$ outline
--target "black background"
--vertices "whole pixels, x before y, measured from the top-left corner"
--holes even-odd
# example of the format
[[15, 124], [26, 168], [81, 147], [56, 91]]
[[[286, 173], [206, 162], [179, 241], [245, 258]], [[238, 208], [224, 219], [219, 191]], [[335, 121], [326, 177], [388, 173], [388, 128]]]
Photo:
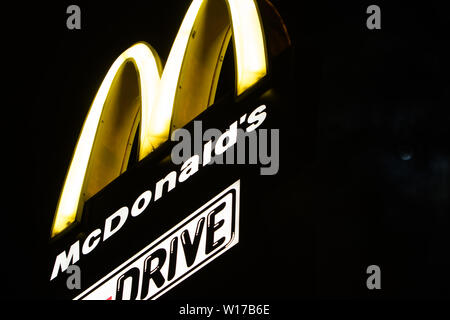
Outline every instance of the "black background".
[[[259, 179], [269, 189], [256, 207], [266, 212], [265, 226], [273, 242], [272, 253], [282, 246], [276, 260], [277, 276], [297, 274], [292, 285], [285, 292], [262, 290], [262, 297], [254, 294], [259, 284], [255, 279], [236, 288], [239, 297], [258, 298], [449, 298], [449, 256], [449, 110], [450, 91], [449, 80], [448, 17], [443, 2], [364, 2], [272, 1], [284, 19], [293, 43], [291, 64], [283, 71], [291, 81], [289, 102], [281, 112], [281, 160], [279, 176]], [[4, 175], [5, 179], [2, 266], [6, 272], [6, 286], [1, 290], [5, 298], [44, 298], [41, 278], [47, 263], [42, 257], [60, 190], [79, 132], [91, 102], [109, 66], [120, 53], [137, 41], [146, 41], [154, 47], [164, 62], [188, 5], [189, 1], [168, 0], [161, 2], [92, 3], [78, 2], [82, 11], [82, 30], [66, 29], [66, 8], [70, 3], [17, 3], [4, 7], [3, 68], [7, 86], [2, 113]], [[382, 273], [382, 291], [368, 291], [365, 285], [367, 265], [380, 265]], [[382, 30], [366, 29], [366, 7], [378, 3], [382, 12]], [[255, 263], [265, 266], [258, 275], [265, 280], [268, 260], [261, 256]], [[206, 296], [199, 288], [199, 297]]]

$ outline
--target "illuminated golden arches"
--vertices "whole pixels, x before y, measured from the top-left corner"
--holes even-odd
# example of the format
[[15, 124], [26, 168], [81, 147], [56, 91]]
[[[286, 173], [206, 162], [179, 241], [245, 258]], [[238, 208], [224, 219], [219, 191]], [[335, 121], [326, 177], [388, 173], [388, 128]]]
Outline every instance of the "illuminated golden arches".
[[267, 74], [266, 51], [262, 27], [256, 5], [253, 0], [194, 0], [185, 16], [169, 55], [161, 80], [161, 85], [155, 108], [152, 111], [151, 123], [149, 127], [152, 145], [142, 145], [142, 153], [147, 154], [160, 144], [168, 139], [171, 129], [181, 127], [212, 103], [224, 54], [230, 37], [230, 21], [234, 41], [236, 68], [236, 94], [240, 95]]
[[[202, 111], [212, 104], [224, 55], [231, 33], [233, 34], [236, 71], [236, 94], [240, 95], [266, 75], [267, 71], [266, 52], [262, 27], [257, 7], [254, 0], [193, 0], [184, 18], [174, 42], [162, 74], [159, 57], [151, 47], [143, 43], [135, 44], [119, 56], [110, 68], [95, 97], [80, 134], [58, 203], [52, 227], [51, 237], [55, 236], [72, 224], [80, 214], [85, 201], [125, 170], [131, 143], [130, 138], [137, 125], [138, 113], [134, 110], [140, 106], [140, 130], [139, 159], [143, 158], [168, 139], [171, 129], [182, 126]], [[114, 87], [123, 77], [128, 62], [132, 62], [138, 76], [139, 98], [135, 101], [127, 100], [127, 106], [122, 106]], [[123, 148], [113, 150], [109, 147], [115, 143], [109, 143], [107, 135], [112, 133], [102, 127], [110, 128], [115, 121], [119, 121], [108, 109], [118, 110], [125, 107], [128, 120], [119, 126], [123, 131], [118, 139]], [[128, 129], [126, 140], [122, 137]], [[110, 116], [114, 121], [107, 121]]]

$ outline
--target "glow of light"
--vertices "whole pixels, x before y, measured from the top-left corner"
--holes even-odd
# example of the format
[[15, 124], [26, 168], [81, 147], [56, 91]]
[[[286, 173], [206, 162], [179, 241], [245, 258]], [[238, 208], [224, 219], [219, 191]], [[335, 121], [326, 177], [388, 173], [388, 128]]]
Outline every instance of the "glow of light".
[[52, 237], [56, 235], [62, 231], [75, 221], [77, 215], [79, 203], [90, 157], [92, 150], [97, 130], [99, 126], [104, 105], [114, 79], [120, 67], [126, 62], [130, 60], [134, 62], [139, 72], [139, 78], [141, 89], [142, 116], [141, 137], [144, 141], [149, 138], [144, 134], [148, 129], [148, 121], [150, 116], [154, 98], [157, 94], [160, 75], [160, 65], [159, 58], [154, 51], [147, 45], [143, 43], [137, 43], [124, 52], [118, 57], [110, 68], [101, 85], [95, 97], [85, 121], [65, 180], [55, 214], [52, 229]]
[[175, 40], [173, 44], [161, 79], [160, 90], [151, 119], [151, 124], [149, 128], [152, 139], [149, 141], [151, 145], [144, 145], [141, 155], [145, 155], [157, 148], [160, 144], [168, 139], [169, 135], [175, 97], [179, 78], [186, 50], [197, 15], [202, 4], [203, 0], [194, 0], [190, 6], [184, 18]]
[[[233, 30], [237, 68], [237, 94], [240, 95], [267, 74], [266, 51], [262, 29], [257, 8], [253, 0], [227, 0], [229, 8]], [[151, 140], [148, 141], [153, 145], [144, 144], [140, 154], [143, 157], [168, 139], [169, 135], [175, 97], [181, 70], [188, 43], [195, 23], [198, 17], [199, 11], [204, 0], [194, 0], [184, 18], [170, 52], [162, 77], [159, 95], [151, 119], [150, 132]]]
[[253, 0], [228, 0], [231, 17], [233, 32], [237, 70], [237, 94], [240, 95], [266, 75], [267, 71], [266, 53], [262, 27], [260, 22], [257, 8]]

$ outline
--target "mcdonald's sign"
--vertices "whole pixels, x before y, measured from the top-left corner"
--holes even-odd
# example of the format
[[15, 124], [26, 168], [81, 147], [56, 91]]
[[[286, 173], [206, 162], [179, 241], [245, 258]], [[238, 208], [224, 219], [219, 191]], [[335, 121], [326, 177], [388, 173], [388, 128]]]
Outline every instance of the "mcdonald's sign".
[[[107, 187], [127, 170], [134, 141], [138, 141], [138, 159], [141, 163], [166, 143], [176, 129], [184, 127], [215, 103], [215, 97], [225, 53], [232, 38], [234, 52], [235, 80], [234, 101], [243, 101], [270, 73], [270, 58], [273, 53], [289, 46], [290, 42], [284, 24], [273, 6], [268, 1], [242, 0], [193, 0], [184, 17], [164, 66], [156, 50], [147, 42], [138, 42], [119, 55], [107, 72], [96, 94], [81, 130], [57, 205], [51, 230], [52, 243], [65, 242], [57, 251], [52, 251], [53, 259], [50, 281], [54, 280], [72, 264], [77, 263], [82, 255], [86, 255], [120, 229], [129, 215], [136, 218], [148, 207], [151, 198], [159, 199], [165, 186], [170, 192], [174, 187], [172, 172], [162, 172], [153, 194], [150, 190], [142, 192], [129, 207], [118, 208], [102, 222], [103, 227], [94, 229], [84, 236], [84, 242], [80, 242], [78, 236], [70, 236], [70, 230], [82, 221], [87, 201], [98, 196]], [[236, 244], [239, 238], [239, 208], [240, 178], [236, 175], [235, 180], [217, 187], [207, 201], [201, 200], [202, 206], [192, 207], [192, 214], [179, 220], [175, 226], [152, 242], [139, 252], [76, 297], [78, 299], [104, 299], [113, 298], [152, 299], [156, 298], [216, 257]], [[161, 264], [170, 260], [170, 266], [164, 268], [166, 282], [156, 286], [161, 290], [151, 292], [145, 285], [150, 281], [140, 276], [154, 272], [153, 264], [157, 261]], [[178, 242], [183, 244], [187, 268], [175, 267], [177, 256], [174, 247]], [[199, 239], [195, 247], [203, 252], [202, 259], [189, 262], [189, 249]], [[266, 112], [266, 106], [262, 103], [254, 106], [249, 118], [254, 118], [257, 113]], [[260, 5], [271, 13], [270, 26], [264, 25]], [[270, 36], [265, 30], [265, 26], [281, 34], [276, 41], [267, 41]], [[124, 281], [129, 278], [136, 282], [130, 290]], [[214, 215], [220, 213], [220, 223], [214, 223]], [[247, 117], [247, 110], [241, 119]]]
[[[139, 43], [128, 49], [118, 57], [109, 70], [98, 91], [85, 122], [74, 153], [59, 200], [52, 229], [52, 236], [57, 235], [75, 221], [82, 207], [82, 203], [125, 170], [130, 148], [131, 133], [140, 122], [140, 135], [139, 158], [143, 158], [168, 139], [171, 130], [182, 126], [213, 102], [216, 87], [226, 45], [233, 33], [236, 64], [236, 91], [239, 96], [267, 74], [267, 65], [263, 31], [256, 4], [253, 0], [226, 0], [226, 5], [220, 1], [210, 1], [194, 0], [189, 8], [174, 42], [163, 72], [158, 54], [149, 44]], [[124, 71], [124, 65], [131, 61], [139, 75], [139, 88], [140, 100], [128, 107], [114, 100], [114, 86]], [[111, 128], [110, 122], [114, 122], [114, 117], [128, 117], [130, 119], [120, 127]], [[140, 108], [140, 112], [136, 115], [136, 103]], [[115, 150], [110, 151], [111, 144]]]
[[[449, 110], [446, 49], [442, 46], [447, 18], [440, 2], [406, 6], [392, 1], [377, 8], [352, 1], [342, 2], [267, 0], [152, 0], [116, 2], [93, 1], [57, 2], [9, 2], [3, 9], [12, 20], [3, 40], [7, 58], [3, 121], [2, 280], [1, 295], [4, 300], [16, 299], [61, 300], [158, 300], [157, 306], [195, 299], [198, 305], [265, 301], [277, 318], [276, 302], [319, 298], [448, 297], [448, 254], [450, 220], [448, 216], [448, 140], [444, 139]], [[379, 30], [366, 27], [385, 13], [388, 23]], [[181, 318], [190, 313], [185, 310], [172, 317], [167, 307], [163, 318]], [[243, 313], [242, 304], [232, 310]]]

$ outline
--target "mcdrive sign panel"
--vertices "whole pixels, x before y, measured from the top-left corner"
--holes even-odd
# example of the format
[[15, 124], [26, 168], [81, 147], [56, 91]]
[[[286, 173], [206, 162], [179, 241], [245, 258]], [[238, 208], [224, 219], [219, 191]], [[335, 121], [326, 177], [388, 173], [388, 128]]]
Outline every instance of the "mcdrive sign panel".
[[237, 181], [166, 233], [143, 249], [84, 292], [75, 298], [75, 300], [102, 300], [155, 299], [225, 252], [238, 243], [239, 239], [239, 181]]

